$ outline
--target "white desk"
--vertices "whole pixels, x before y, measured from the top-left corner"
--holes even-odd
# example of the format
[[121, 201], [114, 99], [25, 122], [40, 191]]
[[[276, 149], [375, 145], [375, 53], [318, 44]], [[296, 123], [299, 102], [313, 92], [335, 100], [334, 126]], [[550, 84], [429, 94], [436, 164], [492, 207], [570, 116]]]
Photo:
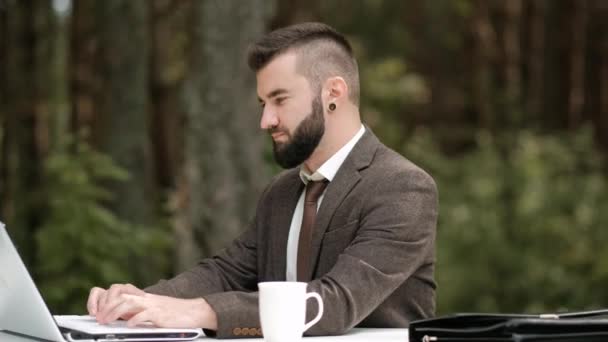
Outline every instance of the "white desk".
[[[302, 342], [371, 342], [408, 342], [408, 329], [382, 329], [360, 328], [355, 328], [345, 335], [337, 336], [315, 337], [305, 337]], [[263, 340], [259, 338], [253, 338], [251, 339], [241, 339], [219, 340], [217, 342], [228, 341], [251, 342], [260, 342]]]
[[[408, 329], [381, 329], [355, 328], [352, 331], [345, 335], [339, 336], [315, 337], [305, 337], [302, 342], [377, 342], [408, 342]], [[33, 342], [37, 340], [17, 336], [1, 332], [0, 330], [0, 342]], [[244, 339], [237, 339], [219, 340], [211, 338], [202, 338], [196, 341], [216, 341], [220, 342], [227, 341], [250, 342], [259, 342], [264, 341], [260, 338]]]

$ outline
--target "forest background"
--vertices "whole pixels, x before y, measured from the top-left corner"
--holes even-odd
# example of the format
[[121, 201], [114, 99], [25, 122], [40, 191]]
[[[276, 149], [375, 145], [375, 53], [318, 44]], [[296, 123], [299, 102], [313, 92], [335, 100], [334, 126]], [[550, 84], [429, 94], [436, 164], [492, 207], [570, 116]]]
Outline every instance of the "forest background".
[[259, 193], [278, 168], [273, 163], [269, 139], [259, 128], [254, 74], [247, 69], [244, 54], [249, 43], [273, 28], [304, 21], [324, 21], [346, 34], [353, 44], [362, 74], [362, 118], [385, 143], [429, 171], [438, 183], [440, 203], [437, 244], [438, 315], [460, 311], [544, 312], [608, 307], [608, 183], [606, 163], [608, 147], [608, 0], [478, 0], [426, 1], [334, 0], [148, 0], [0, 0], [0, 215], [54, 313], [83, 313], [89, 288], [123, 281], [145, 286], [194, 265], [200, 258], [211, 255], [240, 233], [251, 218]]

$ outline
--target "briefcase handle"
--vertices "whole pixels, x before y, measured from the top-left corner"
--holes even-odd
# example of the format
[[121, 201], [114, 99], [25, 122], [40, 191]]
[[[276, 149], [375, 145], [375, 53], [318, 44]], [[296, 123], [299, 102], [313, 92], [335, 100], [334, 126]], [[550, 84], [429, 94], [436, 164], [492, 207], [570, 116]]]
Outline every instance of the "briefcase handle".
[[608, 315], [608, 309], [602, 309], [598, 310], [584, 311], [565, 313], [561, 314], [544, 314], [540, 315], [540, 318], [551, 318], [560, 319], [577, 318], [581, 318], [599, 316]]

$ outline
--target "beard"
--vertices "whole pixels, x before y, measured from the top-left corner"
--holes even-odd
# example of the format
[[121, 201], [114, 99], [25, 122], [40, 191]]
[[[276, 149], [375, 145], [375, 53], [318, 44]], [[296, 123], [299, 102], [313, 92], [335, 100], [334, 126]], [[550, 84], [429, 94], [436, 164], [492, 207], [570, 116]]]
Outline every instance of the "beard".
[[[278, 143], [273, 140], [273, 149], [275, 161], [282, 167], [286, 169], [295, 167], [301, 164], [310, 157], [318, 145], [325, 132], [325, 124], [324, 120], [320, 94], [312, 101], [312, 111], [296, 128], [291, 137], [291, 139], [284, 143]], [[269, 130], [270, 134], [281, 130], [278, 129]]]

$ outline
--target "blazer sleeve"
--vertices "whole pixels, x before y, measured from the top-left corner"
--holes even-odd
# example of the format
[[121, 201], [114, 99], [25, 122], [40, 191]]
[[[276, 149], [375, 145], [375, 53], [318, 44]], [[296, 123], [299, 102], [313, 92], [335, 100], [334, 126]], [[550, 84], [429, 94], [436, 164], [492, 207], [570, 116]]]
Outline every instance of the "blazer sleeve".
[[219, 252], [216, 256], [202, 260], [198, 265], [180, 274], [169, 280], [161, 280], [156, 284], [144, 289], [147, 293], [151, 293], [181, 298], [197, 298], [213, 293], [229, 291], [255, 291], [257, 284], [257, 249], [255, 220], [253, 221], [247, 230], [231, 243], [229, 247]]
[[[226, 248], [213, 257], [204, 259], [196, 266], [180, 274], [169, 280], [161, 280], [156, 284], [145, 288], [145, 292], [181, 298], [198, 298], [207, 296], [211, 294], [237, 291], [248, 292], [257, 290], [258, 269], [257, 258], [257, 210], [256, 215], [245, 231]], [[277, 177], [270, 183], [259, 198], [264, 199]]]
[[[354, 327], [371, 313], [420, 267], [430, 259], [434, 259], [434, 254], [438, 203], [436, 185], [430, 176], [420, 169], [414, 168], [382, 176], [371, 186], [369, 194], [362, 208], [358, 231], [353, 241], [338, 257], [336, 264], [324, 276], [309, 283], [308, 291], [318, 292], [324, 300], [324, 312], [322, 320], [305, 333], [309, 335], [331, 335], [342, 334]], [[316, 313], [316, 309], [309, 306], [307, 316], [309, 321]]]
[[[231, 337], [261, 336], [257, 307], [257, 285], [259, 272], [258, 267], [258, 221], [257, 214], [260, 204], [278, 177], [275, 177], [263, 192], [254, 218], [246, 230], [225, 249], [219, 252], [216, 256], [202, 260], [198, 265], [168, 280], [161, 280], [156, 284], [148, 287], [143, 290], [150, 293], [180, 298], [204, 298], [217, 314], [218, 322], [218, 331], [204, 330], [207, 336], [224, 338]], [[239, 323], [238, 327], [248, 326], [253, 328], [249, 329], [233, 328]]]
[[[203, 260], [196, 267], [184, 272], [169, 280], [162, 280], [152, 286], [145, 288], [145, 292], [180, 298], [204, 298], [216, 313], [218, 321], [218, 330], [214, 331], [204, 328], [205, 335], [212, 337], [225, 337], [234, 335], [234, 329], [226, 328], [228, 324], [236, 319], [241, 321], [243, 317], [257, 318], [257, 312], [250, 312], [252, 307], [257, 307], [257, 299], [251, 299], [251, 292], [257, 289], [256, 227], [254, 221], [247, 230], [228, 247], [212, 258]], [[233, 294], [240, 293], [242, 297], [241, 301], [248, 303], [236, 308], [225, 304], [234, 302], [214, 294]], [[251, 329], [255, 336], [261, 336], [261, 329]]]

